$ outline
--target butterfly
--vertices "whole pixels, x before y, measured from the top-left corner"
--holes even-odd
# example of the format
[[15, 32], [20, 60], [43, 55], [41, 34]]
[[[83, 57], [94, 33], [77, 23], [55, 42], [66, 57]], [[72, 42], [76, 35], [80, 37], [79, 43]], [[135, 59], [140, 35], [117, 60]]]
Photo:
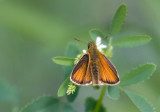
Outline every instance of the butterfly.
[[106, 85], [117, 85], [120, 81], [119, 76], [116, 70], [116, 69], [108, 58], [105, 57], [97, 48], [96, 44], [93, 42], [89, 42], [88, 45], [88, 51], [84, 54], [80, 60], [76, 65], [73, 70], [71, 74], [70, 79], [74, 84], [83, 86], [92, 84], [93, 86]]

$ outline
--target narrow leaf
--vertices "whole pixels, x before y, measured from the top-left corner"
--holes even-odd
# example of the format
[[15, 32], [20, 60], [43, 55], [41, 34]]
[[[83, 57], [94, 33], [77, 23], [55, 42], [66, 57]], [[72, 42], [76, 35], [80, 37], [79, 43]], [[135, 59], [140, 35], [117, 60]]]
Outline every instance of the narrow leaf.
[[[85, 112], [93, 112], [97, 101], [91, 97], [88, 97], [85, 102]], [[100, 111], [98, 112], [106, 112], [106, 111], [105, 107], [101, 104]]]
[[67, 91], [69, 83], [70, 83], [70, 75], [61, 85], [59, 89], [58, 90], [57, 96], [58, 95], [60, 97], [65, 95]]
[[124, 86], [128, 85], [135, 84], [144, 80], [150, 77], [156, 69], [156, 66], [153, 64], [147, 64], [143, 65], [137, 68], [132, 70], [123, 77], [122, 76], [120, 85]]
[[142, 97], [138, 95], [135, 95], [137, 94], [130, 92], [132, 91], [125, 90], [124, 91], [126, 94], [131, 100], [139, 109], [141, 112], [154, 112], [154, 110], [150, 103]]
[[122, 4], [117, 10], [112, 21], [111, 28], [110, 26], [110, 31], [111, 35], [113, 35], [117, 34], [120, 30], [125, 20], [127, 11], [127, 8], [125, 4]]
[[120, 96], [120, 90], [118, 86], [108, 86], [108, 96], [113, 99], [118, 99]]
[[31, 103], [24, 107], [20, 112], [75, 112], [75, 111], [70, 105], [62, 103], [57, 99], [50, 96], [42, 96], [35, 100]]
[[96, 41], [96, 38], [99, 37], [103, 38], [105, 36], [100, 30], [96, 29], [91, 29], [89, 32], [90, 35], [92, 40]]
[[56, 64], [68, 66], [73, 66], [74, 64], [74, 60], [76, 59], [64, 57], [54, 57], [53, 59], [52, 57], [53, 62], [57, 63]]
[[129, 36], [118, 39], [113, 42], [114, 47], [115, 46], [126, 47], [132, 47], [144, 44], [148, 43], [151, 39], [151, 37], [146, 35], [136, 35], [134, 36]]

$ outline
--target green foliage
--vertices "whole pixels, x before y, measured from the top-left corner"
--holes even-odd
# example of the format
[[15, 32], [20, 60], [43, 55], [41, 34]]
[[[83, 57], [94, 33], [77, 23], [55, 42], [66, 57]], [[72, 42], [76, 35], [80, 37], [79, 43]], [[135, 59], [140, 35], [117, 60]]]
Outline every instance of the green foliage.
[[[85, 112], [93, 112], [95, 108], [97, 102], [94, 98], [90, 97], [88, 97], [85, 102]], [[106, 112], [106, 109], [105, 108], [101, 103], [99, 112]]]
[[139, 82], [141, 82], [146, 79], [150, 77], [153, 73], [155, 71], [156, 67], [154, 64], [147, 64], [143, 65], [137, 68], [132, 70], [123, 77], [122, 76], [120, 85], [125, 86], [132, 85], [130, 84], [135, 84]]
[[64, 57], [55, 57], [51, 59], [57, 64], [67, 66], [73, 66], [74, 64], [74, 60], [76, 59]]
[[142, 112], [154, 112], [154, 110], [152, 106], [151, 107], [151, 103], [150, 105], [147, 100], [146, 100], [142, 97], [138, 95], [135, 95], [137, 94], [130, 92], [132, 91], [125, 90], [124, 91], [126, 94], [131, 100], [141, 111]]
[[127, 11], [127, 8], [125, 4], [122, 4], [117, 10], [113, 18], [112, 23], [110, 27], [110, 34], [113, 35], [117, 34], [120, 30], [125, 20]]
[[126, 47], [132, 47], [144, 44], [148, 43], [151, 39], [151, 37], [147, 35], [132, 35], [134, 36], [129, 36], [118, 39], [113, 42], [114, 47], [115, 46]]
[[96, 41], [97, 36], [98, 37], [101, 37], [102, 38], [106, 36], [99, 30], [97, 29], [91, 29], [89, 32], [90, 36], [92, 39], [92, 40]]
[[25, 106], [20, 112], [75, 112], [75, 110], [69, 105], [61, 102], [57, 99], [50, 96], [42, 96], [35, 100], [31, 103]]
[[[59, 9], [56, 4], [49, 1], [45, 2], [39, 1], [33, 2], [29, 5], [27, 0], [24, 3], [16, 4], [20, 2], [11, 2], [3, 0], [2, 4], [0, 6], [0, 21], [1, 25], [0, 29], [6, 29], [6, 32], [12, 32], [17, 31], [16, 35], [18, 35], [21, 39], [21, 35], [25, 35], [24, 42], [20, 43], [21, 46], [25, 46], [25, 48], [28, 48], [32, 42], [28, 38], [28, 37], [37, 42], [35, 46], [39, 46], [42, 42], [46, 43], [47, 47], [51, 46], [53, 48], [58, 45], [57, 39], [60, 40], [62, 39], [58, 37], [64, 37], [73, 36], [69, 33], [75, 31], [70, 23], [63, 23], [63, 16], [69, 20], [68, 16], [73, 15], [73, 11], [68, 15], [67, 13], [63, 15], [63, 11], [57, 12]], [[132, 70], [121, 79], [121, 83], [117, 86], [108, 86], [108, 96], [113, 99], [118, 99], [120, 96], [120, 90], [125, 93], [138, 108], [143, 112], [153, 112], [154, 110], [152, 106], [144, 98], [124, 89], [124, 86], [126, 86], [140, 82], [141, 82], [148, 78], [152, 75], [156, 68], [155, 64], [146, 64]], [[132, 47], [140, 45], [147, 43], [151, 40], [151, 37], [146, 35], [136, 35], [123, 37], [116, 40], [112, 43], [112, 39], [121, 29], [126, 17], [127, 9], [126, 5], [122, 4], [117, 10], [113, 18], [108, 34], [108, 38], [103, 41], [107, 45], [107, 49], [105, 49], [104, 53], [108, 58], [112, 57], [113, 46], [124, 47]], [[76, 98], [79, 92], [80, 86], [78, 86], [74, 94], [67, 95], [67, 99], [66, 103], [62, 102], [58, 99], [50, 96], [46, 96], [40, 97], [24, 107], [20, 112], [76, 112], [68, 103], [73, 102]], [[74, 43], [70, 43], [67, 47], [65, 54], [65, 57], [55, 57], [51, 60], [57, 64], [66, 66], [64, 67], [65, 81], [61, 85], [57, 93], [59, 97], [65, 95], [69, 84], [71, 83], [69, 74], [70, 75], [74, 65], [74, 61], [77, 56], [80, 52], [78, 48]], [[5, 73], [12, 74], [14, 71], [16, 75], [17, 74], [25, 73], [24, 76], [30, 74], [30, 70], [25, 71], [21, 71], [15, 72], [14, 70], [20, 67], [21, 63], [15, 61], [20, 58], [23, 54], [22, 50], [17, 46], [18, 50], [12, 50], [11, 54], [8, 50], [9, 46], [10, 47], [14, 46], [9, 38], [6, 39], [6, 46], [1, 46], [0, 48], [5, 48], [4, 53], [2, 56], [1, 63], [3, 63], [3, 58], [6, 58], [6, 55], [12, 59], [10, 60], [5, 59], [4, 64], [2, 64], [1, 74]], [[0, 78], [0, 101], [14, 102], [17, 102], [17, 92], [16, 88], [11, 85], [6, 81]], [[90, 97], [86, 99], [85, 106], [85, 112], [106, 112], [106, 110], [102, 103], [103, 98], [105, 94], [106, 86], [102, 86], [102, 91], [98, 100]], [[98, 36], [102, 38], [106, 36], [101, 31], [96, 29], [91, 29], [89, 33], [94, 42]], [[54, 13], [59, 16], [58, 18], [53, 15], [53, 7], [46, 7], [49, 2], [54, 5], [54, 9], [56, 9]], [[19, 107], [14, 107], [12, 112], [17, 112]], [[4, 37], [9, 35], [1, 35], [2, 39], [1, 40], [5, 39]], [[60, 2], [57, 3], [61, 5], [60, 9], [64, 6]], [[6, 69], [3, 69], [3, 66], [10, 66]], [[42, 10], [38, 11], [42, 7], [46, 10], [44, 11]], [[98, 85], [95, 89], [100, 90]], [[74, 11], [76, 14], [80, 12], [78, 11]], [[22, 53], [19, 55], [14, 55], [17, 53]], [[34, 8], [34, 2], [37, 6]], [[29, 54], [27, 49], [24, 49], [28, 52], [25, 54]], [[79, 4], [76, 5], [71, 5], [77, 7]], [[68, 10], [72, 11], [72, 7]], [[54, 45], [52, 41], [56, 41]], [[34, 57], [30, 56], [34, 61]], [[11, 75], [16, 79], [15, 75]], [[10, 61], [15, 64], [10, 64]], [[42, 6], [37, 5], [37, 3], [41, 5]], [[97, 16], [96, 20], [100, 16]], [[14, 60], [13, 57], [17, 57]], [[9, 61], [6, 64], [6, 60]], [[43, 73], [47, 73], [44, 70]], [[16, 42], [17, 40], [12, 39]], [[88, 4], [84, 3], [86, 6]], [[28, 40], [29, 42], [25, 44]], [[25, 57], [21, 59], [26, 59]], [[25, 68], [26, 66], [21, 67]], [[65, 7], [65, 9], [69, 9]], [[81, 20], [81, 18], [77, 21]], [[17, 65], [16, 67], [13, 65]], [[47, 12], [47, 14], [44, 13]], [[51, 13], [51, 15], [48, 14]], [[3, 51], [3, 49], [0, 50]], [[12, 70], [9, 69], [12, 68]]]
[[60, 86], [58, 90], [58, 91], [57, 95], [60, 97], [65, 95], [67, 91], [69, 83], [70, 83], [70, 75]]
[[120, 89], [117, 85], [115, 86], [108, 86], [108, 96], [113, 99], [118, 99], [120, 96]]
[[[127, 94], [127, 95], [138, 108], [143, 112], [153, 112], [153, 109], [148, 102], [141, 97], [133, 93], [126, 90], [124, 90], [123, 86], [127, 86], [133, 84], [137, 84], [135, 83], [141, 82], [148, 78], [152, 75], [156, 68], [157, 67], [153, 64], [146, 64], [132, 70], [119, 80], [121, 80], [119, 87], [118, 85], [112, 86], [108, 86], [108, 96], [113, 99], [117, 100], [120, 96], [120, 90], [121, 90]], [[104, 55], [108, 57], [108, 58], [112, 57], [113, 44], [114, 46], [123, 47], [131, 47], [136, 46], [147, 43], [151, 40], [151, 37], [146, 35], [138, 35], [128, 36], [121, 38], [118, 39], [112, 42], [112, 37], [118, 33], [119, 32], [126, 17], [127, 8], [125, 4], [122, 4], [118, 9], [115, 14], [111, 24], [110, 31], [108, 35], [108, 37], [103, 43], [103, 44], [107, 44], [107, 48], [103, 50]], [[65, 67], [65, 72], [67, 77], [68, 77], [61, 85], [58, 91], [58, 96], [63, 96], [65, 95], [68, 88], [68, 85], [71, 83], [68, 75], [71, 73], [74, 61], [72, 58], [75, 58], [79, 52], [79, 50], [75, 44], [69, 44], [66, 51], [65, 56], [70, 58], [58, 57], [52, 58], [55, 63], [67, 66], [71, 66], [69, 67]], [[104, 96], [106, 88], [106, 86], [103, 86], [102, 89], [100, 96], [98, 100], [96, 100], [90, 97], [86, 99], [85, 104], [85, 112], [106, 112], [106, 110], [103, 106], [102, 104], [102, 100]], [[92, 40], [96, 41], [96, 37], [101, 37], [102, 38], [106, 36], [99, 30], [95, 29], [91, 29], [89, 32], [90, 35]], [[79, 88], [79, 86], [77, 90], [74, 94], [68, 95], [67, 94], [67, 98], [69, 102], [73, 102], [77, 95], [78, 95]], [[93, 87], [97, 90], [99, 89], [99, 85], [97, 89], [97, 87]]]

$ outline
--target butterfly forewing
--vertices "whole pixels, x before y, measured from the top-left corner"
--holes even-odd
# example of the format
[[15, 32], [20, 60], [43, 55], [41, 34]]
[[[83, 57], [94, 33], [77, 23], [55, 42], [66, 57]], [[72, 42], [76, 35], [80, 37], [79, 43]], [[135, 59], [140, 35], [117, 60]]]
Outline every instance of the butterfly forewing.
[[74, 68], [72, 72], [71, 77], [70, 76], [71, 81], [78, 85], [87, 85], [91, 84], [92, 81], [90, 80], [92, 80], [89, 68], [89, 55], [87, 54], [85, 54], [80, 60]]
[[99, 81], [101, 82], [100, 85], [115, 85], [119, 83], [119, 78], [117, 72], [115, 68], [109, 60], [110, 59], [108, 59], [103, 55], [100, 53], [99, 58], [99, 65], [98, 63], [99, 67], [98, 65], [99, 73]]

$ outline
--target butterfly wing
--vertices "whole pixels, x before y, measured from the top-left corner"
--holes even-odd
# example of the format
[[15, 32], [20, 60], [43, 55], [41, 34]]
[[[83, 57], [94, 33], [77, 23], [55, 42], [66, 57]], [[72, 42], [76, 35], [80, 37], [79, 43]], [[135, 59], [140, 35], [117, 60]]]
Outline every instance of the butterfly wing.
[[99, 77], [100, 85], [115, 85], [119, 83], [120, 82], [118, 74], [115, 68], [109, 59], [108, 59], [103, 55], [100, 53], [99, 58], [99, 65], [98, 63], [99, 67]]
[[88, 85], [92, 83], [91, 73], [89, 67], [89, 55], [87, 54], [85, 54], [80, 60], [74, 68], [70, 77], [70, 80], [77, 85]]

